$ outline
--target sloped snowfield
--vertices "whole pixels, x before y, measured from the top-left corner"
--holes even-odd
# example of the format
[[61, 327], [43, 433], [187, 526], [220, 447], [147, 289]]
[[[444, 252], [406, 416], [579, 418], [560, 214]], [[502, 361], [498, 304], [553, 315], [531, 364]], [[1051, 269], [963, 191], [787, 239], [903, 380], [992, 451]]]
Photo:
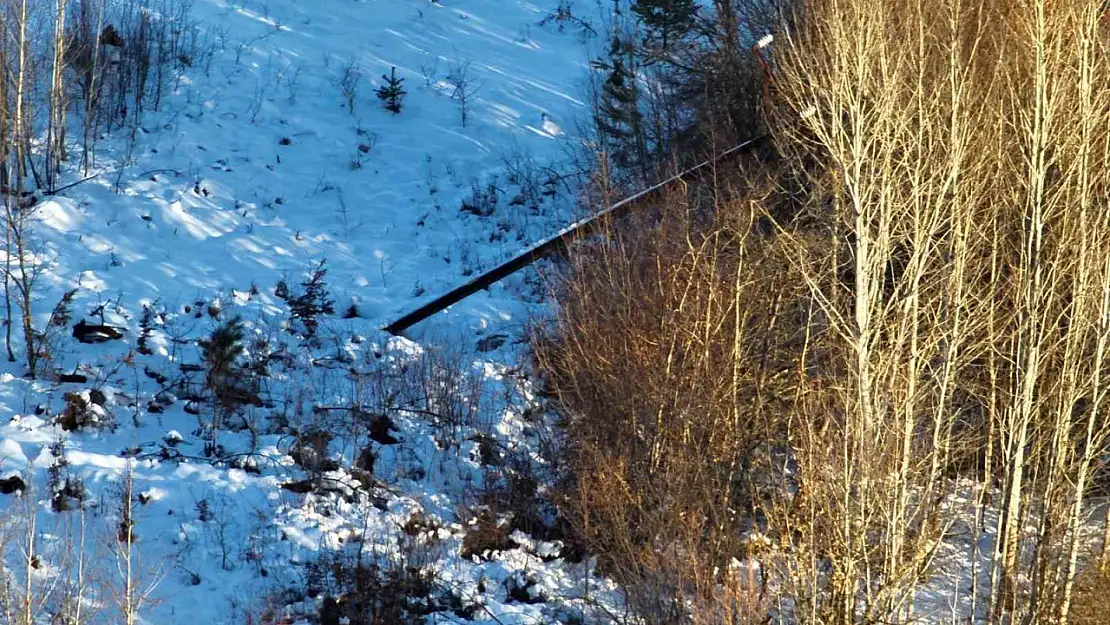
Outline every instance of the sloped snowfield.
[[[517, 371], [518, 338], [543, 284], [517, 275], [426, 323], [412, 341], [386, 337], [376, 329], [399, 313], [492, 265], [569, 221], [577, 189], [564, 172], [576, 121], [583, 116], [588, 46], [578, 32], [538, 24], [556, 7], [515, 0], [279, 0], [232, 3], [196, 0], [191, 12], [203, 51], [135, 136], [104, 136], [93, 171], [102, 175], [38, 203], [34, 241], [45, 270], [39, 281], [37, 327], [49, 327], [51, 308], [71, 289], [70, 322], [54, 329], [52, 370], [82, 381], [24, 380], [21, 366], [5, 363], [0, 384], [0, 471], [28, 482], [25, 496], [0, 495], [12, 590], [23, 598], [28, 573], [27, 536], [34, 536], [30, 587], [45, 621], [55, 611], [82, 552], [85, 620], [123, 623], [118, 605], [127, 571], [117, 535], [129, 473], [133, 475], [134, 585], [142, 623], [313, 622], [325, 596], [344, 590], [316, 564], [323, 553], [380, 564], [384, 571], [413, 567], [433, 581], [426, 622], [523, 623], [572, 622], [598, 605], [616, 605], [611, 587], [563, 552], [565, 546], [514, 530], [491, 551], [470, 544], [485, 492], [504, 487], [505, 476], [544, 472], [537, 451], [548, 428], [531, 410], [530, 388]], [[204, 401], [199, 340], [236, 315], [245, 321], [246, 359], [265, 369], [252, 402], [221, 429], [213, 463], [201, 427], [214, 412]], [[321, 316], [315, 342], [288, 333], [289, 311], [274, 290], [280, 280], [296, 293], [312, 268], [325, 259], [334, 313]], [[83, 502], [69, 501], [71, 511], [53, 512], [50, 470], [84, 484]], [[373, 93], [394, 66], [408, 93], [398, 116], [384, 110]], [[123, 338], [87, 346], [70, 335], [80, 320], [122, 328]], [[323, 429], [345, 432], [306, 452], [305, 435]], [[334, 469], [331, 461], [364, 466], [362, 473]], [[299, 492], [310, 477], [327, 492]], [[64, 431], [66, 413], [85, 427]], [[459, 90], [467, 95], [464, 124]]]

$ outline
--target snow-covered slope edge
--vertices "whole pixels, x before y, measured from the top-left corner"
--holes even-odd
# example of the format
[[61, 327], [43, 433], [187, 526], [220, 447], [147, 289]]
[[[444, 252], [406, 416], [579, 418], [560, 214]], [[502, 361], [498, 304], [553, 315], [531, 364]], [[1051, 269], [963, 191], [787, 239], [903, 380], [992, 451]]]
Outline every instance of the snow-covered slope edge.
[[[523, 623], [569, 622], [612, 600], [613, 588], [564, 554], [565, 544], [520, 532], [550, 515], [540, 508], [527, 520], [488, 506], [492, 492], [520, 486], [545, 469], [536, 451], [548, 427], [531, 409], [528, 384], [515, 372], [512, 345], [537, 286], [518, 276], [465, 303], [430, 325], [442, 338], [426, 347], [381, 335], [376, 328], [400, 311], [514, 252], [567, 221], [575, 188], [558, 174], [582, 100], [587, 54], [578, 35], [538, 25], [553, 7], [487, 0], [440, 4], [420, 0], [223, 2], [199, 0], [192, 6], [203, 50], [158, 112], [151, 112], [135, 137], [104, 136], [94, 169], [102, 175], [38, 203], [34, 236], [43, 264], [36, 327], [50, 328], [51, 310], [70, 291], [67, 322], [54, 328], [48, 375], [30, 382], [18, 363], [6, 365], [0, 385], [0, 472], [26, 482], [25, 496], [0, 495], [11, 594], [31, 598], [42, 621], [81, 602], [85, 622], [122, 622], [128, 577], [141, 622], [313, 622], [329, 596], [354, 601], [350, 580], [336, 579], [335, 561], [376, 563], [385, 582], [394, 571], [411, 571], [407, 584], [426, 583], [425, 603], [408, 605], [405, 614], [430, 622]], [[199, 342], [236, 317], [244, 319], [243, 353], [234, 372], [250, 393], [230, 412], [215, 407]], [[308, 339], [275, 288], [283, 280], [295, 297], [311, 269], [324, 260], [335, 312], [321, 315], [315, 338]], [[373, 92], [393, 66], [409, 91], [400, 115], [384, 111]], [[76, 341], [69, 329], [82, 321], [121, 329], [122, 338], [91, 345]], [[120, 534], [130, 529], [135, 540], [130, 567]], [[468, 94], [466, 123], [461, 119], [460, 88]]]

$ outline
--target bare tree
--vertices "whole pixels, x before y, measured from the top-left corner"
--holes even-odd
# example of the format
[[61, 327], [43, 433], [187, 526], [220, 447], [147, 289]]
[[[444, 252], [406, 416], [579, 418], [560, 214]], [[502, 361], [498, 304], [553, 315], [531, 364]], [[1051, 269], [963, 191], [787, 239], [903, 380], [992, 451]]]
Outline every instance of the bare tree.
[[342, 73], [340, 77], [339, 84], [348, 112], [353, 115], [359, 86], [362, 79], [362, 75], [355, 58], [351, 57], [342, 68]]
[[14, 268], [8, 263], [8, 279], [16, 285], [16, 303], [19, 308], [24, 345], [29, 374], [33, 376], [37, 373], [38, 358], [33, 321], [33, 291], [36, 269], [31, 247], [31, 232], [33, 196], [25, 195], [27, 168], [31, 158], [30, 150], [31, 120], [29, 111], [34, 69], [30, 61], [29, 0], [20, 0], [16, 8], [15, 40], [17, 47], [15, 72], [13, 130], [9, 138], [14, 144], [14, 162], [8, 161], [10, 185], [5, 195], [6, 223], [10, 241], [8, 248], [14, 257]]
[[82, 133], [82, 170], [86, 176], [95, 162], [95, 148], [99, 122], [99, 107], [104, 71], [104, 65], [99, 37], [104, 27], [105, 19], [105, 4], [96, 0], [78, 0], [78, 17], [76, 26], [78, 41], [76, 49], [73, 53], [75, 67], [83, 81], [84, 111]]
[[473, 99], [480, 89], [480, 85], [476, 84], [470, 61], [458, 61], [452, 64], [447, 80], [454, 85], [451, 97], [458, 103], [461, 125], [466, 127], [472, 110]]
[[56, 11], [54, 25], [53, 53], [49, 94], [50, 100], [48, 113], [45, 179], [47, 189], [53, 191], [57, 184], [57, 179], [62, 163], [67, 157], [65, 141], [67, 121], [66, 113], [69, 101], [67, 88], [64, 82], [64, 74], [67, 54], [66, 23], [68, 0], [56, 0]]
[[[1110, 62], [1098, 43], [1100, 10], [1098, 2], [953, 3], [901, 3], [861, 1], [812, 4], [792, 42], [779, 84], [794, 116], [812, 109], [802, 125], [783, 123], [788, 151], [818, 156], [821, 173], [811, 179], [831, 205], [839, 267], [815, 256], [797, 237], [796, 261], [823, 312], [848, 350], [855, 398], [843, 431], [845, 462], [851, 462], [839, 490], [852, 489], [860, 506], [824, 507], [845, 527], [835, 610], [840, 621], [850, 622], [862, 605], [896, 619], [909, 617], [905, 607], [927, 575], [912, 555], [944, 535], [943, 508], [923, 507], [922, 493], [955, 494], [941, 477], [959, 443], [993, 454], [976, 500], [981, 507], [997, 478], [1003, 485], [991, 571], [991, 596], [982, 598], [993, 618], [1066, 622], [1090, 474], [1090, 455], [1106, 445], [1105, 395], [1107, 255], [1105, 211], [1095, 218], [1096, 192], [1110, 182], [1105, 138], [1092, 130], [1110, 122], [1110, 102], [1105, 97]], [[952, 439], [963, 413], [978, 414], [980, 441]], [[877, 544], [846, 528], [867, 528], [877, 509], [888, 520]], [[848, 271], [848, 300], [836, 296], [830, 271]], [[868, 458], [894, 458], [895, 474], [864, 464]], [[876, 579], [908, 581], [901, 590], [886, 582], [871, 595]], [[870, 549], [878, 549], [884, 568], [876, 570]], [[930, 432], [925, 449], [916, 449], [924, 432]]]
[[116, 565], [119, 577], [115, 601], [125, 625], [134, 625], [138, 621], [140, 610], [151, 602], [154, 591], [161, 580], [161, 570], [150, 570], [141, 565], [135, 544], [138, 538], [134, 513], [134, 502], [137, 495], [134, 490], [134, 462], [129, 461], [122, 477], [119, 495], [119, 519], [114, 540], [116, 559]]
[[[537, 353], [566, 419], [573, 484], [563, 503], [593, 548], [607, 554], [637, 613], [654, 622], [714, 620], [723, 592], [697, 583], [722, 568], [719, 549], [758, 558], [767, 578], [756, 585], [775, 594], [780, 617], [798, 623], [907, 623], [918, 619], [921, 593], [936, 593], [948, 566], [972, 571], [971, 611], [956, 616], [991, 623], [1068, 622], [1079, 571], [1097, 564], [1089, 519], [1098, 510], [1091, 493], [1107, 479], [1096, 467], [1109, 443], [1110, 225], [1105, 197], [1110, 181], [1110, 76], [1102, 3], [1095, 0], [963, 2], [959, 0], [819, 0], [800, 6], [775, 59], [776, 98], [770, 121], [780, 159], [741, 173], [747, 192], [735, 199], [721, 182], [659, 202], [660, 224], [631, 221], [605, 245], [583, 247], [556, 293], [560, 301], [551, 330], [537, 339]], [[957, 526], [975, 536], [960, 563], [942, 554]], [[745, 618], [766, 619], [767, 608], [754, 602]]]

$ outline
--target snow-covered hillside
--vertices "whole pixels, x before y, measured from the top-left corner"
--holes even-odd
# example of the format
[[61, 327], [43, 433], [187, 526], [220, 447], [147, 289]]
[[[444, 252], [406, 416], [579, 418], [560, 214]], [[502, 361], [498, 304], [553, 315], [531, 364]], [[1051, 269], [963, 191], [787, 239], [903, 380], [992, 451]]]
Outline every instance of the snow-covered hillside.
[[[565, 173], [576, 125], [585, 115], [588, 43], [574, 26], [540, 25], [556, 7], [522, 0], [281, 0], [233, 2], [195, 0], [190, 10], [201, 52], [176, 79], [172, 95], [148, 115], [133, 140], [123, 132], [102, 137], [92, 172], [100, 175], [38, 202], [33, 238], [44, 271], [38, 282], [36, 327], [51, 328], [51, 310], [71, 290], [66, 324], [54, 326], [48, 375], [30, 382], [21, 363], [4, 363], [0, 393], [0, 471], [29, 482], [24, 496], [0, 495], [12, 593], [37, 605], [43, 621], [81, 601], [87, 622], [120, 622], [128, 572], [141, 623], [311, 622], [329, 597], [349, 588], [326, 563], [354, 556], [428, 582], [425, 603], [409, 610], [430, 622], [521, 623], [572, 622], [609, 597], [612, 588], [561, 552], [563, 545], [524, 534], [482, 498], [545, 469], [536, 453], [548, 426], [532, 412], [529, 386], [517, 372], [514, 343], [543, 284], [519, 274], [428, 322], [421, 343], [387, 337], [377, 329], [396, 315], [518, 250], [568, 221], [575, 206], [576, 185]], [[205, 449], [215, 408], [205, 396], [202, 340], [235, 316], [245, 320], [244, 358], [255, 366], [250, 397]], [[326, 286], [334, 305], [311, 341], [289, 334], [289, 310], [274, 289], [282, 281], [293, 291], [326, 259]], [[374, 93], [394, 66], [408, 94], [398, 115], [384, 110]], [[82, 320], [121, 329], [123, 337], [91, 345], [76, 341], [69, 329]], [[69, 478], [74, 485], [68, 512], [52, 511], [53, 488]], [[118, 535], [129, 516], [137, 539], [129, 569]], [[492, 553], [475, 535], [493, 534]], [[360, 464], [361, 474], [333, 467]], [[74, 168], [62, 184], [83, 178]]]
[[[81, 287], [80, 299], [97, 290], [105, 300], [119, 295], [130, 308], [140, 298], [187, 301], [197, 295], [265, 287], [326, 257], [340, 303], [354, 297], [362, 317], [379, 323], [411, 305], [421, 293], [433, 293], [521, 248], [523, 243], [547, 232], [571, 188], [556, 174], [566, 155], [569, 129], [581, 118], [588, 56], [580, 36], [537, 25], [552, 9], [525, 2], [470, 1], [456, 5], [425, 2], [250, 2], [238, 4], [203, 0], [194, 4], [194, 14], [212, 58], [180, 78], [176, 95], [145, 123], [130, 164], [118, 175], [125, 139], [98, 159], [105, 176], [79, 186], [41, 208], [58, 288]], [[408, 93], [398, 116], [385, 111], [373, 93], [394, 66]], [[471, 97], [466, 126], [462, 124], [456, 87], [464, 74]], [[489, 217], [483, 201], [493, 187], [498, 207]], [[343, 82], [354, 84], [353, 106], [349, 108]], [[495, 305], [474, 307], [496, 322]], [[459, 211], [465, 201], [476, 205], [471, 213]]]

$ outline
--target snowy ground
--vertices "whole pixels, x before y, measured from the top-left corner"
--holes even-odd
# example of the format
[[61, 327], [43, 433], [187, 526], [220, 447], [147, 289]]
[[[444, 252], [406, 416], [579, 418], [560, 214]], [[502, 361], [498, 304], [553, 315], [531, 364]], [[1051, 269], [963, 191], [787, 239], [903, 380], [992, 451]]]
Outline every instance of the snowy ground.
[[[556, 213], [574, 187], [540, 169], [558, 165], [566, 157], [568, 129], [581, 119], [588, 53], [579, 36], [537, 26], [551, 8], [524, 2], [469, 1], [457, 7], [421, 1], [312, 3], [285, 1], [238, 5], [202, 0], [194, 8], [208, 45], [216, 47], [213, 61], [182, 78], [178, 95], [146, 124], [118, 193], [113, 193], [120, 153], [100, 158], [106, 174], [98, 183], [84, 184], [43, 208], [44, 234], [56, 254], [52, 275], [60, 287], [72, 285], [109, 296], [187, 301], [198, 295], [260, 287], [327, 257], [338, 300], [356, 298], [361, 317], [380, 323], [413, 304], [419, 293], [434, 293], [516, 251], [565, 217]], [[394, 65], [409, 91], [399, 116], [383, 110], [373, 92]], [[485, 217], [459, 211], [463, 202], [492, 184], [500, 191], [495, 214]], [[467, 126], [462, 126], [452, 75], [467, 66], [473, 98]], [[497, 325], [503, 322], [496, 292], [490, 303], [469, 304], [468, 312]], [[353, 63], [360, 75], [352, 114], [341, 88], [346, 66]], [[534, 189], [509, 175], [507, 164], [531, 170]]]
[[[463, 407], [451, 429], [427, 415], [389, 406], [397, 443], [370, 443], [362, 432], [333, 441], [328, 453], [351, 462], [367, 444], [375, 450], [373, 497], [299, 494], [280, 487], [306, 475], [290, 458], [291, 430], [321, 425], [320, 406], [362, 404], [379, 409], [389, 393], [354, 388], [350, 371], [389, 376], [428, 360], [416, 343], [385, 337], [376, 329], [405, 310], [501, 260], [568, 221], [574, 205], [575, 184], [561, 177], [576, 122], [583, 116], [588, 50], [579, 33], [538, 24], [555, 7], [518, 0], [345, 0], [195, 1], [192, 12], [211, 57], [195, 64], [160, 111], [150, 113], [128, 162], [126, 137], [106, 137], [94, 169], [104, 174], [38, 205], [37, 247], [47, 269], [40, 283], [38, 327], [45, 327], [61, 294], [73, 289], [72, 318], [124, 327], [124, 339], [86, 347], [59, 330], [52, 370], [86, 376], [85, 383], [27, 382], [20, 366], [5, 364], [0, 385], [0, 470], [30, 480], [33, 497], [0, 496], [8, 517], [7, 535], [18, 542], [27, 502], [36, 502], [36, 548], [45, 564], [34, 570], [36, 593], [45, 594], [74, 548], [79, 514], [51, 512], [46, 472], [56, 461], [50, 445], [64, 437], [69, 472], [86, 486], [86, 550], [101, 579], [88, 608], [101, 622], [120, 622], [107, 589], [118, 587], [120, 490], [129, 465], [135, 471], [137, 578], [153, 589], [141, 615], [145, 623], [255, 623], [268, 608], [296, 620], [314, 614], [321, 596], [299, 604], [282, 591], [306, 587], [306, 566], [322, 552], [359, 543], [378, 558], [419, 557], [470, 611], [475, 623], [548, 623], [562, 621], [596, 600], [606, 601], [608, 586], [560, 557], [560, 546], [515, 534], [503, 554], [460, 556], [478, 496], [499, 473], [478, 442], [498, 450], [494, 456], [530, 458], [545, 428], [528, 413], [528, 387], [513, 374], [517, 338], [542, 285], [518, 275], [432, 319], [415, 336], [431, 350], [461, 354], [463, 380], [475, 376], [484, 404]], [[173, 392], [199, 385], [197, 339], [236, 314], [247, 320], [249, 338], [284, 356], [264, 385], [265, 405], [246, 411], [256, 431], [222, 434], [226, 454], [242, 454], [238, 469], [204, 460], [195, 403], [162, 390], [184, 380]], [[281, 329], [288, 312], [273, 290], [280, 279], [294, 286], [323, 258], [336, 312], [322, 321], [318, 346], [307, 347]], [[74, 392], [113, 427], [66, 433], [54, 422]], [[399, 116], [383, 110], [373, 92], [394, 65], [409, 92]], [[148, 354], [136, 353], [144, 305], [153, 312]], [[472, 97], [464, 127], [456, 95], [464, 67]], [[359, 74], [351, 109], [341, 87], [348, 66]], [[522, 579], [536, 602], [509, 595]], [[428, 622], [460, 622], [461, 616], [440, 611]], [[21, 580], [24, 566], [16, 555], [11, 572]], [[349, 486], [351, 476], [341, 471], [331, 476]]]

